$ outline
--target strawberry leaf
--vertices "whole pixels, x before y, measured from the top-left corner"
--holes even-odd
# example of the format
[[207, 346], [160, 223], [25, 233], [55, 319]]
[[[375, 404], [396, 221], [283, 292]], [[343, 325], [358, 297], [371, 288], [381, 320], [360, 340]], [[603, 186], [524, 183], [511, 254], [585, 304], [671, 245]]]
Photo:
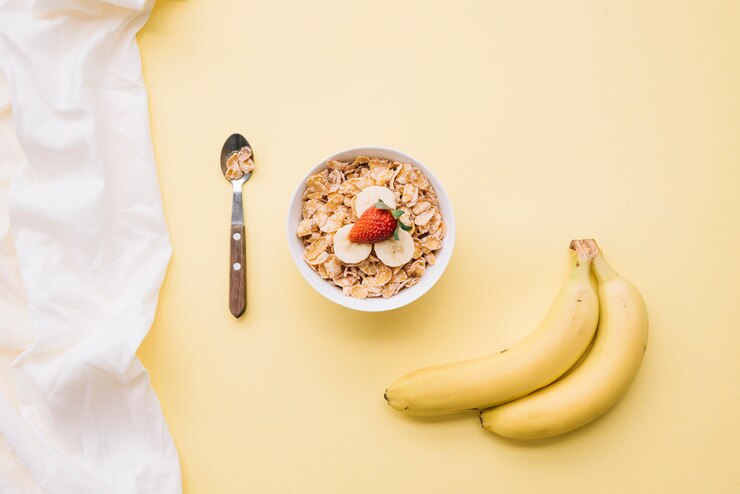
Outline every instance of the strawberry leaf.
[[393, 237], [396, 241], [400, 240], [399, 238], [398, 231], [398, 227], [396, 227], [396, 229], [394, 231]]
[[389, 210], [393, 209], [383, 202], [382, 199], [379, 199], [377, 203], [375, 203], [374, 207], [378, 209], [381, 209]]
[[404, 213], [404, 211], [400, 210], [394, 210], [390, 212], [396, 220], [397, 219], [401, 217]]
[[399, 221], [398, 220], [399, 225], [402, 229], [406, 231], [410, 231], [411, 230], [411, 226], [406, 225], [403, 223]]

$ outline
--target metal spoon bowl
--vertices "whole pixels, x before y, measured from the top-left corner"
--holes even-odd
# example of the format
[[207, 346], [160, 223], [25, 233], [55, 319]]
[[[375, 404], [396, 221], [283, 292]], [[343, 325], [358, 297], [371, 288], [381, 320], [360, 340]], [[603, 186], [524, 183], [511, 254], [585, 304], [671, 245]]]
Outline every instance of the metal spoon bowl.
[[[252, 148], [246, 138], [240, 134], [236, 133], [227, 138], [222, 148], [220, 161], [222, 172], [226, 177], [227, 167], [226, 163], [228, 159], [233, 153], [237, 152], [244, 147]], [[251, 172], [238, 179], [234, 180], [226, 179], [233, 183], [238, 182], [242, 184], [250, 178], [253, 172]], [[252, 149], [252, 159], [254, 159], [254, 154]]]

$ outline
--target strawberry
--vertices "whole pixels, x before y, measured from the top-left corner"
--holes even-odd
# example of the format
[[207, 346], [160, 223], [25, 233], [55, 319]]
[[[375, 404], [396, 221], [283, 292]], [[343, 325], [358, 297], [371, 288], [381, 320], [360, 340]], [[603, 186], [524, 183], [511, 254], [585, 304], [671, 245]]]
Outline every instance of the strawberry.
[[394, 210], [380, 200], [372, 207], [367, 209], [352, 228], [349, 233], [348, 239], [352, 242], [359, 243], [374, 243], [383, 241], [392, 237], [397, 240], [399, 239], [397, 231], [399, 227], [407, 231], [412, 228], [402, 223], [398, 218], [405, 213], [401, 210]]

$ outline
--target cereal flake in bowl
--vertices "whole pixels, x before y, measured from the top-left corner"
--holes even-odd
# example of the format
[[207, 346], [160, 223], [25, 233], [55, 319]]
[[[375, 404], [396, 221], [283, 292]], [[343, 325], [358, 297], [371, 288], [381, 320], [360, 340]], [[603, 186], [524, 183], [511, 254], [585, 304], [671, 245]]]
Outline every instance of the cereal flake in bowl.
[[[454, 222], [450, 205], [439, 183], [420, 162], [400, 152], [386, 148], [355, 148], [334, 155], [318, 164], [301, 183], [294, 196], [288, 223], [288, 231], [293, 257], [304, 276], [319, 292], [336, 302], [351, 308], [370, 311], [389, 310], [411, 302], [428, 290], [441, 275], [450, 257], [454, 240]], [[365, 243], [356, 238], [372, 238], [382, 230], [374, 243]], [[380, 217], [380, 225], [372, 224]]]

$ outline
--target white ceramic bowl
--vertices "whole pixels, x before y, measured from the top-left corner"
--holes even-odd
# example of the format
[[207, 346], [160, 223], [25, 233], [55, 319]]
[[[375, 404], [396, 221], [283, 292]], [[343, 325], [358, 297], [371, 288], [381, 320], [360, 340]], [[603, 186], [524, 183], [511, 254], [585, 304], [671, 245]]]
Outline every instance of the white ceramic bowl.
[[[352, 148], [340, 151], [322, 160], [309, 170], [299, 183], [291, 200], [287, 221], [287, 235], [291, 255], [298, 269], [311, 286], [322, 295], [332, 301], [347, 308], [363, 311], [376, 312], [392, 310], [407, 305], [422, 296], [438, 281], [449, 262], [453, 250], [455, 238], [455, 222], [451, 203], [442, 185], [429, 168], [413, 157], [395, 149], [384, 147], [367, 146]], [[343, 295], [341, 288], [332, 285], [322, 278], [306, 264], [303, 258], [304, 244], [296, 234], [296, 229], [302, 217], [302, 197], [307, 179], [325, 167], [328, 160], [350, 161], [357, 156], [376, 157], [410, 163], [422, 170], [437, 192], [441, 214], [446, 225], [446, 231], [442, 248], [436, 252], [436, 264], [427, 267], [425, 273], [416, 285], [403, 289], [397, 294], [387, 299], [380, 298], [357, 299]]]

